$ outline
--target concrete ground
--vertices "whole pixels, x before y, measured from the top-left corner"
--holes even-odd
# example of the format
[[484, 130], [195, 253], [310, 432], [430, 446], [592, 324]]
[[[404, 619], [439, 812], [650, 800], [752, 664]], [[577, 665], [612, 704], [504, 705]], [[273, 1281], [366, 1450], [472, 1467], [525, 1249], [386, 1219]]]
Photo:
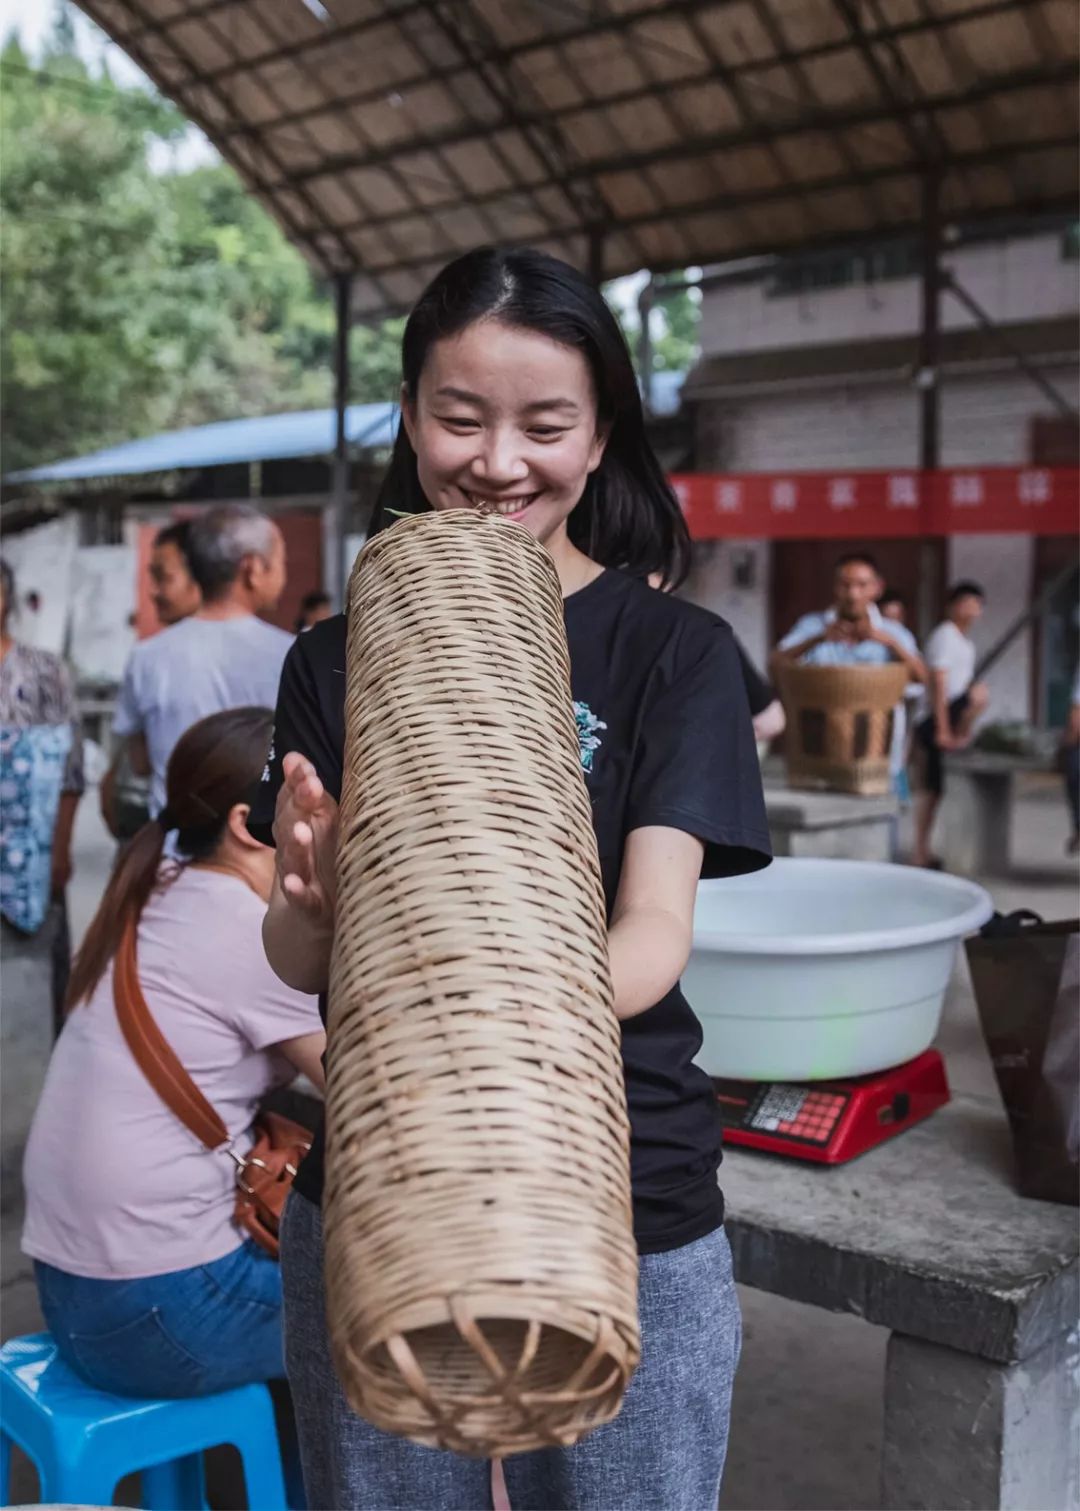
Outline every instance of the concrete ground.
[[[725, 1511], [864, 1511], [878, 1505], [878, 1469], [886, 1334], [851, 1316], [836, 1316], [743, 1287], [744, 1349], [735, 1395], [728, 1467], [721, 1504]], [[1058, 782], [1049, 778], [1029, 781], [1016, 810], [1010, 876], [986, 881], [1000, 911], [1029, 906], [1048, 918], [1074, 918], [1078, 913], [1077, 868], [1063, 856], [1068, 825]], [[986, 1094], [994, 1085], [961, 950], [946, 1003], [939, 1043], [945, 1054], [953, 1089]], [[17, 1247], [22, 1217], [21, 1193], [16, 1184], [0, 1193], [0, 1334], [5, 1338], [41, 1327], [30, 1266]], [[95, 792], [81, 806], [75, 839], [75, 878], [69, 895], [72, 935], [79, 939], [97, 904], [112, 857], [112, 845], [97, 816]], [[3, 1109], [2, 1136], [5, 1149], [25, 1122], [38, 1088], [47, 1044], [41, 1040], [41, 1064], [28, 1064]], [[15, 1503], [36, 1500], [34, 1474], [17, 1455], [11, 1501]], [[769, 1163], [762, 1160], [762, 1179], [769, 1178]]]

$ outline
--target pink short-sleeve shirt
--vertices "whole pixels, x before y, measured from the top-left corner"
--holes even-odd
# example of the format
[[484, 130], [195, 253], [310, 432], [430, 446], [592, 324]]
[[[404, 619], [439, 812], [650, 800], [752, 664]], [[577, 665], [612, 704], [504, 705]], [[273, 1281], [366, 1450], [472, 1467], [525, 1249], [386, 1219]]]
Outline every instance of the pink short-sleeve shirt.
[[[236, 1249], [243, 1237], [233, 1220], [235, 1162], [224, 1152], [208, 1152], [153, 1091], [130, 1054], [114, 1013], [111, 966], [88, 1001], [72, 1010], [54, 1051], [28, 1142], [24, 1170], [27, 1205], [23, 1252], [74, 1275], [110, 1279], [140, 1278], [209, 1263]], [[275, 1045], [321, 1029], [316, 1000], [283, 986], [267, 964], [260, 935], [266, 905], [240, 879], [223, 873], [187, 867], [172, 883], [152, 896], [140, 919], [137, 942], [140, 981], [150, 1010], [181, 1062], [225, 1123], [239, 1153], [243, 1154], [259, 1099], [270, 1089], [289, 1080], [295, 1072]]]

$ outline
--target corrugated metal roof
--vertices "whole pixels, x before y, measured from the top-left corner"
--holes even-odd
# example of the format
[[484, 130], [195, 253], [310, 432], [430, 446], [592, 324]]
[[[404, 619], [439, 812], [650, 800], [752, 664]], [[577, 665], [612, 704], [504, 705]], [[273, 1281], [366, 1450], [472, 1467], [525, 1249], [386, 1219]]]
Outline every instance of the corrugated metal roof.
[[[104, 478], [155, 474], [240, 463], [332, 454], [335, 442], [335, 411], [329, 408], [219, 422], [138, 439], [90, 454], [7, 475], [5, 483], [61, 483]], [[352, 449], [371, 449], [391, 446], [396, 431], [398, 410], [393, 403], [350, 405], [346, 414], [346, 436]]]
[[[6, 475], [3, 483], [70, 483], [95, 479], [155, 474], [258, 461], [328, 455], [334, 450], [335, 412], [331, 409], [283, 413], [210, 424], [134, 440], [90, 454]], [[352, 450], [386, 448], [393, 443], [398, 421], [398, 405], [388, 403], [349, 406], [346, 413], [346, 435]], [[652, 374], [652, 412], [658, 416], [677, 412], [685, 373], [663, 371]]]
[[1076, 204], [1078, 26], [1073, 0], [506, 0], [79, 0], [83, 8], [206, 133], [321, 275], [353, 273], [353, 311], [363, 319], [408, 306], [442, 263], [479, 243], [534, 244], [586, 267], [602, 238], [604, 278], [909, 231], [920, 223], [922, 184], [929, 173], [941, 179], [941, 215], [955, 221]]

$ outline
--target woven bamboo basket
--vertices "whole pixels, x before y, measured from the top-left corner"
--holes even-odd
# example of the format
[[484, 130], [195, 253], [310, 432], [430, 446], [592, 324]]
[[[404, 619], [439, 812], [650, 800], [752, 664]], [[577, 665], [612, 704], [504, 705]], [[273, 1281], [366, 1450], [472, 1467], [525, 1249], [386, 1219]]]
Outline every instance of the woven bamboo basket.
[[880, 795], [890, 792], [890, 756], [895, 706], [902, 700], [909, 676], [901, 663], [876, 666], [831, 666], [797, 665], [780, 668], [779, 689], [787, 715], [785, 744], [788, 784], [794, 788], [824, 788], [863, 795]]
[[374, 539], [359, 556], [349, 584], [345, 766], [338, 854], [338, 913], [330, 983], [325, 1215], [328, 1318], [336, 1365], [350, 1403], [368, 1422], [426, 1444], [490, 1457], [570, 1442], [615, 1416], [639, 1356], [636, 1249], [632, 1235], [628, 1118], [607, 954], [605, 908], [572, 702], [560, 587], [550, 556], [521, 526], [468, 510], [406, 518]]

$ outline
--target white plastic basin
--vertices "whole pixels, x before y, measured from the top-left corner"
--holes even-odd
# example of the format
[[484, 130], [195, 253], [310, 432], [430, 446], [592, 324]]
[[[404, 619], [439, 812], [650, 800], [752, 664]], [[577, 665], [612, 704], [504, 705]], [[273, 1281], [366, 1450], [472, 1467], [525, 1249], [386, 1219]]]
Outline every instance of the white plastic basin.
[[986, 890], [964, 879], [904, 866], [833, 859], [783, 858], [749, 876], [701, 882], [696, 899], [693, 952], [683, 978], [683, 991], [703, 1024], [704, 1042], [698, 1061], [710, 1075], [762, 1080], [808, 1080], [867, 1074], [905, 1062], [929, 1047], [936, 1034], [959, 939], [980, 928], [993, 912]]

